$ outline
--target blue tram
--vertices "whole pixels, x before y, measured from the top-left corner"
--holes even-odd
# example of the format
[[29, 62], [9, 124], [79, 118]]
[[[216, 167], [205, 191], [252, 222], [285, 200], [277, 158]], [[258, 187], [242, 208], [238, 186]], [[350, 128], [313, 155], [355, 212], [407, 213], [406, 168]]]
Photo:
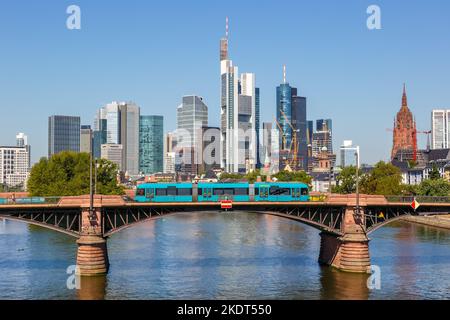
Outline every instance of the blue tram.
[[167, 202], [219, 202], [222, 200], [232, 200], [236, 202], [306, 202], [310, 200], [308, 184], [300, 183], [275, 182], [250, 184], [243, 182], [238, 183], [200, 183], [196, 184], [188, 183], [148, 183], [137, 186], [135, 202], [158, 202], [162, 203]]

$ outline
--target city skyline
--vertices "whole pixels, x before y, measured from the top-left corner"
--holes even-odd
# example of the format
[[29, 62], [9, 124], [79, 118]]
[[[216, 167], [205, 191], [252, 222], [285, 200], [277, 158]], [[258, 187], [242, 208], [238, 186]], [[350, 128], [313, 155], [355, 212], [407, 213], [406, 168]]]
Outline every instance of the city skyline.
[[[339, 145], [344, 140], [352, 140], [361, 147], [362, 162], [371, 163], [389, 158], [392, 136], [384, 130], [390, 127], [400, 104], [399, 93], [403, 82], [407, 83], [410, 108], [416, 117], [418, 130], [430, 130], [430, 110], [448, 108], [450, 99], [445, 89], [450, 83], [447, 75], [450, 44], [439, 40], [450, 24], [435, 7], [416, 4], [391, 4], [385, 1], [378, 1], [383, 14], [383, 30], [368, 30], [366, 24], [368, 3], [335, 4], [325, 1], [327, 9], [316, 4], [292, 3], [292, 12], [285, 12], [272, 3], [264, 3], [256, 8], [257, 16], [246, 16], [254, 6], [244, 4], [240, 13], [220, 9], [213, 4], [202, 4], [211, 14], [200, 24], [190, 16], [183, 28], [170, 27], [162, 33], [159, 29], [187, 12], [194, 14], [198, 5], [178, 3], [181, 9], [165, 22], [154, 14], [147, 20], [144, 12], [167, 11], [166, 5], [134, 4], [108, 4], [110, 16], [106, 17], [102, 5], [79, 1], [83, 16], [82, 29], [76, 32], [65, 29], [66, 5], [30, 4], [34, 16], [42, 16], [37, 22], [20, 9], [20, 1], [7, 4], [9, 15], [0, 14], [1, 21], [9, 26], [1, 29], [8, 51], [2, 53], [1, 68], [6, 71], [0, 77], [3, 104], [12, 111], [3, 115], [4, 124], [0, 129], [3, 145], [12, 145], [16, 132], [26, 132], [33, 147], [32, 162], [47, 154], [45, 121], [48, 116], [58, 114], [81, 116], [82, 124], [91, 124], [96, 110], [110, 101], [135, 101], [142, 109], [142, 114], [159, 114], [165, 117], [165, 132], [173, 131], [177, 125], [173, 113], [181, 96], [191, 93], [204, 97], [210, 111], [210, 126], [218, 126], [220, 117], [220, 81], [217, 64], [218, 40], [223, 34], [225, 16], [230, 16], [230, 53], [243, 72], [255, 72], [261, 92], [261, 123], [273, 120], [276, 106], [275, 89], [282, 79], [282, 65], [287, 64], [289, 80], [308, 98], [308, 120], [327, 118], [333, 119], [334, 144]], [[267, 42], [276, 47], [294, 35], [299, 35], [290, 52], [282, 52], [267, 47]], [[128, 44], [133, 51], [119, 54], [107, 49], [116, 41]], [[114, 19], [122, 9], [137, 20], [115, 26]], [[157, 43], [163, 50], [156, 51], [145, 42]], [[281, 28], [277, 22], [283, 13], [287, 17]], [[30, 39], [32, 33], [31, 22], [37, 29], [35, 40]], [[426, 138], [420, 136], [419, 147], [425, 148]], [[288, 18], [294, 16], [296, 9], [299, 13], [295, 22]], [[6, 30], [14, 30], [14, 39]], [[369, 113], [371, 121], [363, 121]], [[36, 49], [29, 53], [28, 45]], [[289, 30], [288, 35], [282, 34], [284, 29]], [[418, 46], [427, 46], [426, 51]]]

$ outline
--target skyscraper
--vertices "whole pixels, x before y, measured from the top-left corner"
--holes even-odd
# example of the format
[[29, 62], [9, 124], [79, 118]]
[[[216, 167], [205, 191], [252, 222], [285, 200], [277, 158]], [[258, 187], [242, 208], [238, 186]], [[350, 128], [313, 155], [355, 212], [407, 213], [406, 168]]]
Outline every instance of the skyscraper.
[[417, 137], [416, 124], [412, 113], [408, 107], [406, 91], [406, 87], [404, 84], [402, 102], [402, 106], [396, 117], [394, 122], [393, 141], [393, 146], [391, 155], [391, 159], [394, 159], [401, 152], [401, 158], [405, 160], [415, 160], [413, 155], [417, 150]]
[[276, 118], [279, 135], [280, 169], [284, 169], [287, 165], [295, 170], [306, 170], [308, 162], [308, 146], [307, 142], [308, 132], [306, 116], [307, 112], [306, 105], [306, 98], [297, 96], [297, 88], [291, 87], [286, 80], [286, 70], [284, 65], [283, 70], [283, 83], [278, 86], [276, 94], [277, 101]]
[[104, 159], [108, 160], [116, 164], [119, 171], [124, 171], [122, 167], [123, 163], [124, 163], [123, 158], [123, 146], [119, 144], [105, 144], [101, 145], [101, 158]]
[[92, 133], [91, 126], [87, 125], [83, 125], [81, 126], [80, 135], [80, 152], [85, 153], [91, 153], [93, 144], [93, 137]]
[[24, 184], [24, 188], [28, 178], [30, 166], [29, 160], [30, 158], [29, 153], [26, 146], [20, 147], [16, 146], [4, 147], [0, 146], [0, 185], [6, 185], [9, 187], [14, 187], [19, 185]]
[[68, 116], [54, 115], [49, 117], [48, 126], [48, 154], [49, 158], [53, 155], [59, 153], [63, 151], [69, 151], [80, 152], [80, 117], [72, 116]]
[[244, 73], [239, 77], [238, 69], [229, 58], [228, 47], [228, 40], [229, 30], [227, 17], [226, 32], [226, 37], [221, 39], [220, 46], [221, 83], [221, 166], [227, 172], [243, 172], [256, 169], [258, 159], [257, 155], [258, 149], [259, 113], [260, 101], [259, 95], [260, 91], [255, 85], [255, 75], [252, 73]]
[[[99, 110], [96, 117], [95, 124], [95, 130], [101, 132], [99, 140], [103, 140], [105, 131], [106, 133], [106, 144], [119, 144], [123, 146], [123, 151], [124, 153], [122, 159], [123, 162], [121, 166], [122, 170], [130, 175], [137, 175], [139, 172], [139, 131], [140, 109], [135, 103], [129, 102], [112, 102]], [[104, 128], [106, 123], [106, 130]]]
[[208, 108], [201, 97], [193, 95], [191, 96], [184, 96], [182, 99], [182, 104], [177, 107], [177, 130], [188, 133], [188, 135], [184, 135], [177, 141], [184, 146], [188, 147], [192, 147], [199, 144], [202, 138], [201, 136], [202, 128], [208, 125]]
[[26, 150], [28, 154], [28, 163], [30, 170], [31, 168], [31, 147], [28, 142], [28, 137], [26, 134], [22, 133], [18, 133], [16, 136], [16, 145], [17, 147], [26, 148]]
[[450, 110], [441, 109], [432, 110], [432, 118], [431, 116], [432, 121], [431, 125], [432, 129], [431, 145], [431, 149], [445, 149], [449, 148], [450, 144]]
[[164, 130], [163, 123], [163, 116], [140, 116], [139, 145], [139, 171], [144, 174], [163, 173], [164, 166], [163, 141], [164, 139], [163, 134]]

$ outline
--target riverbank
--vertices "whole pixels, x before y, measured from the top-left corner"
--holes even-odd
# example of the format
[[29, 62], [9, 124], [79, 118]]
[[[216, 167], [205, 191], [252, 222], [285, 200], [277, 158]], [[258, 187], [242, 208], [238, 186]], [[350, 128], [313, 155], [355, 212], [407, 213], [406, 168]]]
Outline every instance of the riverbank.
[[408, 222], [415, 223], [430, 226], [439, 228], [448, 229], [450, 230], [450, 215], [446, 215], [444, 216], [410, 216], [404, 217], [401, 219]]

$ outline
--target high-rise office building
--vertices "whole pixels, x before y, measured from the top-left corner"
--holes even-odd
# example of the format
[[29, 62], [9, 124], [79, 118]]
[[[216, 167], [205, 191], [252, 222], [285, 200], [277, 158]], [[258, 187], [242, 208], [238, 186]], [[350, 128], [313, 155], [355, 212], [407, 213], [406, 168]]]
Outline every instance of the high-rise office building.
[[5, 185], [9, 187], [15, 187], [23, 184], [26, 189], [26, 182], [28, 178], [30, 170], [30, 163], [29, 161], [30, 157], [29, 152], [25, 144], [22, 146], [10, 146], [0, 147], [0, 185]]
[[350, 140], [345, 140], [341, 146], [340, 149], [340, 167], [343, 168], [350, 166], [355, 166], [357, 165], [355, 151], [356, 146], [353, 146], [353, 142]]
[[264, 122], [263, 125], [263, 133], [262, 131], [263, 136], [263, 140], [262, 149], [263, 149], [262, 154], [262, 160], [265, 166], [267, 162], [270, 163], [270, 159], [272, 151], [272, 130], [273, 128], [272, 123], [268, 123]]
[[184, 96], [182, 100], [182, 104], [177, 107], [177, 125], [176, 136], [177, 170], [186, 174], [197, 174], [202, 163], [201, 151], [203, 141], [202, 132], [202, 128], [208, 125], [208, 108], [201, 97], [193, 95], [191, 96]]
[[181, 131], [181, 135], [177, 141], [180, 147], [182, 146], [187, 147], [193, 147], [201, 143], [202, 137], [201, 138], [202, 127], [208, 126], [208, 108], [201, 97], [193, 95], [191, 96], [184, 96], [182, 99], [182, 104], [177, 107], [177, 130]]
[[101, 158], [104, 159], [108, 160], [116, 164], [119, 171], [124, 171], [122, 167], [123, 163], [124, 163], [123, 158], [123, 146], [119, 144], [105, 144], [101, 145]]
[[140, 116], [139, 145], [139, 171], [143, 174], [163, 173], [164, 165], [164, 156], [163, 143], [164, 137], [163, 116]]
[[431, 123], [431, 149], [445, 149], [449, 148], [450, 144], [450, 110], [446, 109], [436, 109], [432, 110]]
[[31, 169], [31, 147], [28, 142], [28, 136], [24, 133], [18, 133], [16, 136], [16, 146], [19, 147], [25, 147], [28, 154], [28, 161], [30, 169]]
[[220, 128], [216, 127], [202, 127], [202, 138], [201, 149], [199, 153], [202, 158], [201, 165], [198, 171], [200, 173], [206, 173], [211, 170], [220, 169]]
[[80, 117], [72, 116], [67, 116], [55, 115], [49, 117], [48, 124], [48, 154], [49, 158], [53, 155], [59, 153], [63, 151], [69, 151], [80, 152]]
[[164, 173], [175, 173], [175, 162], [176, 154], [174, 150], [176, 146], [176, 134], [171, 132], [170, 132], [164, 135], [163, 151], [164, 157]]
[[324, 132], [329, 131], [329, 141], [327, 145], [327, 148], [333, 152], [333, 136], [332, 119], [320, 119], [316, 120], [316, 131], [319, 132]]
[[245, 73], [239, 76], [238, 67], [234, 66], [232, 60], [230, 60], [228, 50], [228, 20], [227, 18], [226, 37], [221, 39], [220, 46], [221, 83], [221, 166], [227, 172], [242, 172], [254, 170], [258, 164], [258, 139], [259, 125], [260, 91], [255, 85], [255, 75], [252, 73]]
[[286, 70], [284, 66], [283, 71], [283, 83], [278, 86], [276, 94], [277, 100], [276, 118], [277, 122], [277, 126], [280, 133], [279, 147], [280, 153], [280, 169], [284, 169], [288, 165], [295, 170], [306, 170], [308, 165], [308, 146], [307, 139], [308, 135], [307, 120], [306, 98], [297, 95], [297, 88], [291, 87], [286, 80]]
[[129, 102], [113, 102], [98, 110], [94, 126], [94, 131], [101, 131], [99, 140], [103, 140], [106, 131], [106, 144], [122, 144], [124, 153], [122, 159], [123, 162], [121, 166], [122, 170], [130, 175], [137, 175], [139, 172], [139, 134], [140, 108], [135, 103]]
[[93, 142], [93, 132], [92, 134], [91, 126], [87, 125], [83, 125], [81, 126], [80, 135], [80, 152], [85, 153], [90, 153], [92, 152]]

